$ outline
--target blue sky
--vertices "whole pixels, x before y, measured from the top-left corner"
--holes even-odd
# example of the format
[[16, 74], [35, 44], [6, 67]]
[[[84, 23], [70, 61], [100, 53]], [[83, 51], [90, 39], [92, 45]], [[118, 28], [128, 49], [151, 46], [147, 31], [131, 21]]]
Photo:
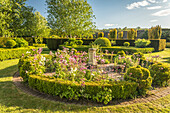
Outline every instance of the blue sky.
[[[160, 25], [164, 28], [170, 28], [170, 0], [87, 0], [88, 2], [92, 7], [94, 14], [96, 17], [97, 18], [93, 21], [97, 23], [96, 24], [97, 28], [101, 29], [106, 28], [120, 28], [118, 27], [125, 28], [123, 27], [135, 28], [139, 26], [143, 28], [149, 28], [152, 26]], [[45, 0], [28, 0], [26, 3], [31, 6], [32, 6], [44, 16], [47, 17], [46, 9]]]

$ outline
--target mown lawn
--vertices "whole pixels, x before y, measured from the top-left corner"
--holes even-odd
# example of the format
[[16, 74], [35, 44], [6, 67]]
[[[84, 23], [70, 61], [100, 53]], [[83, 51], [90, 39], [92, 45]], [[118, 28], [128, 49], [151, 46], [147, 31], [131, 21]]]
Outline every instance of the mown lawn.
[[[143, 103], [128, 105], [112, 105], [100, 107], [94, 106], [76, 105], [72, 104], [68, 104], [61, 102], [50, 101], [36, 97], [26, 94], [20, 90], [16, 88], [17, 87], [13, 84], [12, 79], [13, 74], [17, 71], [17, 67], [18, 59], [13, 59], [15, 60], [8, 60], [1, 62], [0, 63], [0, 113], [7, 112], [17, 113], [20, 112], [33, 112], [37, 113], [44, 112], [71, 112], [91, 112], [89, 113], [98, 112], [110, 112], [114, 113], [119, 112], [123, 113], [123, 112], [127, 113], [138, 112], [165, 112], [169, 112], [170, 110], [170, 94], [167, 96], [151, 102], [149, 103]], [[165, 52], [170, 53], [170, 49], [164, 52], [159, 52], [159, 54], [165, 54], [164, 56], [168, 57], [168, 54]]]

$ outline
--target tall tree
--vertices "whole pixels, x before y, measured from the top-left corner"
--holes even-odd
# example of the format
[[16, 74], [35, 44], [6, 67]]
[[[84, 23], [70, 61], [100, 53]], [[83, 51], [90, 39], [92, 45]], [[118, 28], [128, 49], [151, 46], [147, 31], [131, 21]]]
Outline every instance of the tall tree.
[[92, 8], [87, 2], [87, 0], [46, 0], [47, 6], [48, 6], [47, 10], [48, 14], [48, 20], [50, 27], [54, 30], [58, 31], [58, 35], [62, 36], [71, 37], [82, 37], [86, 36], [91, 35], [93, 30], [95, 27], [93, 22], [92, 21], [94, 17], [93, 13]]

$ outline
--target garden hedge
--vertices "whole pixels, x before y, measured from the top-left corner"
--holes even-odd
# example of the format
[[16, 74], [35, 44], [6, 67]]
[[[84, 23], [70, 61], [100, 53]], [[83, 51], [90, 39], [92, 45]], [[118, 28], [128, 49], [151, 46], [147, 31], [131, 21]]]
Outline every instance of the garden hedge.
[[[154, 39], [149, 41], [151, 41], [151, 45], [150, 43], [149, 47], [153, 47], [155, 50], [156, 51], [160, 51], [165, 49], [166, 47], [166, 39]], [[123, 46], [124, 41], [125, 42], [129, 42], [130, 44], [130, 46], [135, 46], [135, 42], [134, 44], [135, 40], [119, 39], [116, 40], [116, 45], [119, 46]]]
[[[59, 45], [65, 44], [63, 43], [67, 41], [70, 39], [60, 39], [50, 38], [45, 39], [47, 40], [47, 45], [50, 50], [55, 50], [59, 49]], [[80, 39], [83, 40], [83, 45], [88, 45], [92, 42], [96, 40], [94, 39]]]
[[[112, 99], [126, 99], [132, 97], [133, 97], [137, 94], [136, 90], [138, 85], [134, 82], [123, 81], [119, 82], [111, 82], [108, 84], [102, 85], [104, 84], [93, 82], [86, 82], [84, 87], [78, 83], [73, 83], [72, 81], [60, 79], [52, 78], [50, 78], [46, 76], [42, 76], [30, 75], [28, 81], [29, 86], [32, 88], [44, 93], [53, 95], [54, 96], [60, 96], [61, 98], [65, 97], [68, 99], [74, 99], [79, 100], [77, 99], [84, 98], [91, 99], [94, 101], [98, 101], [98, 98], [100, 101], [103, 97], [105, 99], [107, 98], [107, 94], [106, 96], [105, 93], [100, 97], [99, 95], [100, 93], [105, 91], [105, 88], [109, 89], [107, 90], [111, 90], [110, 92]], [[107, 91], [106, 93], [108, 93]]]
[[0, 61], [7, 60], [8, 59], [12, 59], [19, 58], [23, 55], [22, 54], [26, 53], [26, 52], [36, 48], [32, 47], [28, 47], [26, 48], [18, 48], [10, 49], [0, 48]]
[[[101, 47], [103, 52], [106, 50], [108, 50], [110, 53], [114, 51], [114, 54], [118, 53], [117, 52], [122, 50], [127, 53], [128, 51], [128, 54], [132, 54], [137, 52], [146, 53], [154, 51], [154, 48], [139, 48], [131, 47], [117, 46], [114, 46], [110, 47]], [[61, 45], [60, 44], [59, 49], [63, 49], [63, 47], [69, 48], [69, 49], [73, 48], [77, 50], [78, 51], [84, 51], [88, 52], [88, 50], [90, 47], [91, 46], [87, 46], [83, 45], [85, 46], [79, 46], [75, 47], [69, 46]]]
[[170, 48], [170, 42], [167, 42], [166, 44], [166, 48]]

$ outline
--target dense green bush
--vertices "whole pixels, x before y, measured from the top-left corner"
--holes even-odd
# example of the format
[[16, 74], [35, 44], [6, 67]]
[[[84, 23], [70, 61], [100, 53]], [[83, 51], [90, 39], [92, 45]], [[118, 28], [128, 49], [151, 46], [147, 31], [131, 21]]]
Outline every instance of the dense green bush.
[[151, 42], [150, 47], [154, 47], [155, 51], [161, 51], [165, 49], [166, 47], [166, 39], [153, 39], [155, 40], [150, 40]]
[[104, 33], [103, 32], [99, 32], [98, 35], [98, 39], [100, 37], [104, 37]]
[[169, 78], [170, 80], [170, 68], [164, 64], [160, 63], [156, 63], [152, 65], [149, 67], [149, 68], [151, 75], [153, 78], [153, 85], [162, 86], [169, 84], [168, 83]]
[[119, 31], [121, 32], [118, 32], [118, 39], [123, 39], [123, 31]]
[[7, 46], [5, 47], [14, 48], [12, 47], [16, 46], [17, 43], [13, 40], [8, 40], [5, 45]]
[[104, 84], [93, 82], [85, 82], [85, 86], [82, 86], [81, 83], [73, 83], [72, 81], [60, 79], [58, 77], [57, 79], [53, 78], [48, 78], [44, 76], [42, 76], [30, 75], [28, 80], [29, 86], [42, 92], [56, 96], [60, 96], [62, 98], [64, 97], [70, 100], [74, 99], [79, 100], [80, 98], [84, 98], [94, 100], [92, 101], [102, 102], [106, 104], [112, 100], [113, 99], [126, 99], [132, 97], [133, 97], [136, 95], [136, 91], [137, 85], [135, 82], [111, 82], [108, 84]]
[[81, 40], [77, 40], [77, 45], [82, 45], [83, 43], [83, 41]]
[[108, 37], [115, 40], [117, 39], [117, 29], [114, 29], [109, 31]]
[[0, 47], [5, 47], [5, 45], [7, 41], [12, 39], [12, 38], [0, 37]]
[[101, 38], [97, 38], [94, 42], [94, 44], [99, 45], [103, 47], [110, 47], [111, 45], [111, 43], [109, 39], [104, 37], [99, 37]]
[[123, 45], [127, 47], [131, 46], [130, 45], [130, 43], [128, 42], [124, 42]]
[[14, 47], [28, 47], [28, 42], [22, 38], [14, 38], [15, 42], [16, 42], [16, 46]]
[[132, 81], [138, 83], [138, 91], [139, 95], [145, 95], [147, 90], [151, 87], [152, 81], [152, 77], [150, 76], [150, 72], [149, 70], [138, 65], [137, 67], [132, 67], [128, 69], [124, 77], [124, 79], [128, 81]]
[[45, 44], [33, 44], [34, 47], [45, 47]]
[[152, 28], [148, 30], [148, 39], [161, 39], [162, 31], [161, 26], [157, 25], [159, 26], [154, 27], [150, 27]]
[[141, 48], [146, 47], [152, 42], [149, 40], [141, 39], [137, 39], [139, 40], [135, 41], [135, 46], [138, 47], [143, 47]]
[[8, 49], [0, 49], [0, 61], [7, 60], [8, 59], [12, 59], [19, 58], [23, 55], [21, 54], [25, 54], [27, 51], [31, 51], [31, 50], [36, 48], [32, 47], [28, 47], [26, 48], [22, 48]]
[[128, 31], [127, 32], [127, 39], [132, 39], [132, 40], [137, 38], [137, 30], [132, 29]]

